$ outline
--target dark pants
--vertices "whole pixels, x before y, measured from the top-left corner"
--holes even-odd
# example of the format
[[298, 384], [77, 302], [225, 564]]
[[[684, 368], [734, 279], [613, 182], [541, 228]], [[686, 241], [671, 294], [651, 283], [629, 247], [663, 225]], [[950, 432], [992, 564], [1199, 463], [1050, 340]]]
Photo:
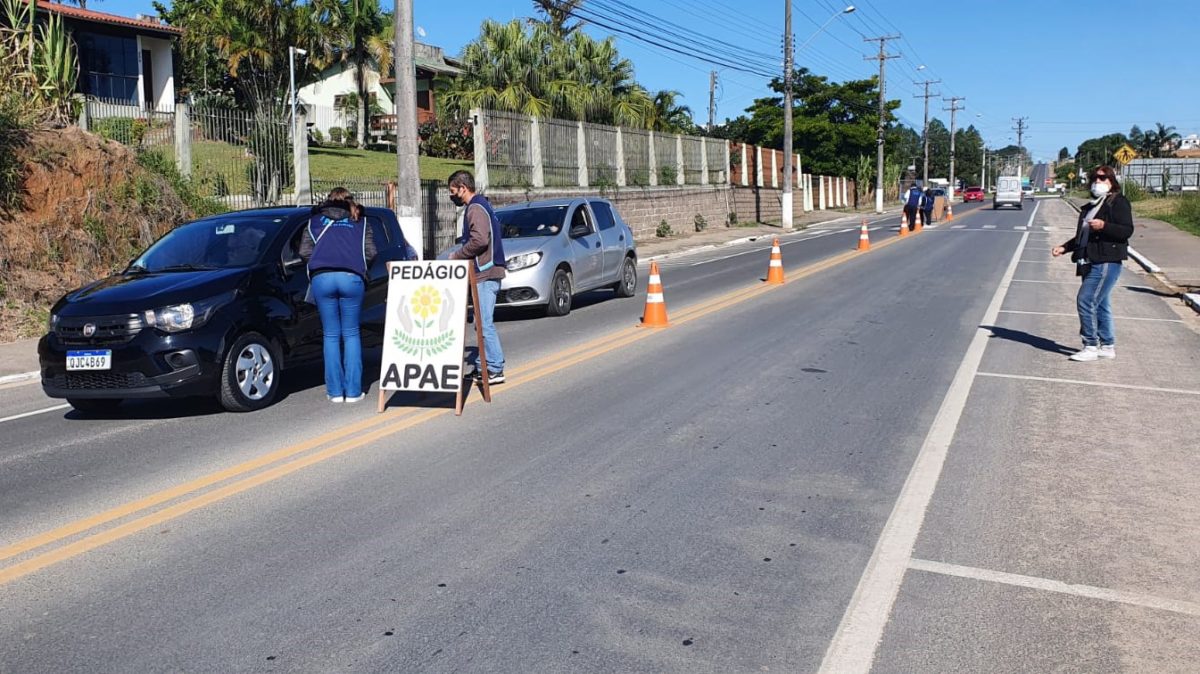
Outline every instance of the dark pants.
[[933, 215], [933, 208], [923, 209], [923, 220], [922, 222], [923, 226], [931, 224], [933, 221], [932, 213]]
[[903, 209], [908, 223], [908, 227], [910, 231], [915, 229], [917, 214], [918, 210], [917, 206], [906, 205]]

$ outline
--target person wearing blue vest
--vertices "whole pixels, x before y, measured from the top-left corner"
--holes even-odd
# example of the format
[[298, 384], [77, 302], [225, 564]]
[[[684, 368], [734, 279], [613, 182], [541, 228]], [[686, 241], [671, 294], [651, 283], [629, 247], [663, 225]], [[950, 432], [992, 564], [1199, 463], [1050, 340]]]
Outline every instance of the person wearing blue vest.
[[[477, 192], [473, 176], [468, 170], [458, 170], [449, 177], [448, 184], [451, 201], [458, 207], [466, 206], [463, 221], [463, 228], [458, 247], [450, 253], [449, 258], [473, 260], [478, 293], [482, 332], [486, 356], [489, 384], [503, 383], [505, 362], [503, 351], [493, 318], [501, 281], [506, 275], [506, 261], [502, 243], [501, 226], [489, 201]], [[483, 375], [478, 354], [475, 356], [473, 379], [480, 380]]]
[[360, 315], [367, 279], [367, 269], [377, 253], [370, 227], [366, 223], [361, 208], [347, 189], [340, 187], [331, 191], [326, 201], [316, 207], [303, 233], [299, 253], [307, 262], [312, 289], [322, 324], [325, 380], [329, 401], [336, 403], [361, 401], [365, 395], [362, 390], [362, 353], [360, 331]]
[[909, 230], [911, 231], [915, 230], [917, 216], [919, 211], [923, 211], [925, 197], [919, 185], [914, 182], [906, 194], [905, 204], [903, 208], [906, 217]]

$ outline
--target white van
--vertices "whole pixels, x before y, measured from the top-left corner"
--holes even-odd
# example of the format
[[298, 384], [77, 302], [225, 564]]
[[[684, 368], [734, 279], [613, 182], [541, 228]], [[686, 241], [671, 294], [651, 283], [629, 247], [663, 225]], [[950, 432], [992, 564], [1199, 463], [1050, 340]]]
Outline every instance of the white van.
[[1022, 209], [1022, 186], [1020, 178], [1016, 176], [1002, 176], [997, 179], [996, 191], [993, 198], [993, 209], [997, 209], [1001, 206], [1015, 206], [1018, 210]]

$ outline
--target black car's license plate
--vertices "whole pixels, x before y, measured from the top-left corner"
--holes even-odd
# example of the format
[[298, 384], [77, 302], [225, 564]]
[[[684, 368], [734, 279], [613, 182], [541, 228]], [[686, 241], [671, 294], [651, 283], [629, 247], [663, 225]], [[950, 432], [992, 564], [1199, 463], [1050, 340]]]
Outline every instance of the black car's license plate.
[[66, 367], [67, 371], [92, 370], [110, 370], [112, 366], [112, 350], [73, 350], [67, 352]]

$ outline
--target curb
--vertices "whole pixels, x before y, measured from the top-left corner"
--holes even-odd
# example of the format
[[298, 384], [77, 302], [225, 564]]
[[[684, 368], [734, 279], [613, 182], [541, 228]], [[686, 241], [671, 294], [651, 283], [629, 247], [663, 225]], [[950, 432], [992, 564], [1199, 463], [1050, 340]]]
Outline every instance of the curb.
[[1161, 268], [1156, 265], [1143, 255], [1137, 252], [1132, 246], [1128, 246], [1127, 250], [1130, 257], [1134, 259], [1144, 270], [1152, 274], [1161, 274], [1162, 272]]
[[40, 371], [34, 371], [10, 375], [0, 376], [0, 385], [3, 385], [27, 381], [36, 378], [40, 373]]
[[1200, 313], [1200, 294], [1194, 293], [1182, 293], [1182, 298], [1186, 304], [1199, 313]]

